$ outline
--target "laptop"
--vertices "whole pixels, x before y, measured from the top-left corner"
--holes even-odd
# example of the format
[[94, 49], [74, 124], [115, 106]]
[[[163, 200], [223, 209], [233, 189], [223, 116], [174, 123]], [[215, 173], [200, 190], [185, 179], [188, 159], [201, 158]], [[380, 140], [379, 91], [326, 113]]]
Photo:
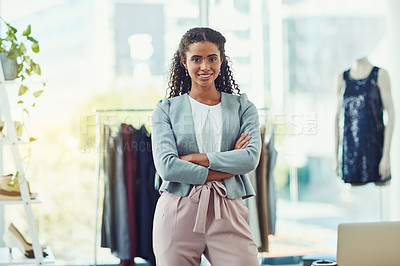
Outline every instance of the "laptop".
[[381, 222], [359, 223], [349, 223], [339, 224], [338, 229], [337, 254], [337, 264], [340, 266], [400, 266], [400, 221], [395, 222]]

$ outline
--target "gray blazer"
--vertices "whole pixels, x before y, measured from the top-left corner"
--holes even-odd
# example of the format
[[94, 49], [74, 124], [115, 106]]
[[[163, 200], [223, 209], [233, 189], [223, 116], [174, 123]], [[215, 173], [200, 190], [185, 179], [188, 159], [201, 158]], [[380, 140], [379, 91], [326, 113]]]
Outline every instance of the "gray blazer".
[[[200, 185], [205, 184], [209, 169], [235, 174], [232, 178], [223, 179], [227, 192], [227, 198], [232, 199], [241, 197], [245, 198], [256, 195], [249, 179], [246, 174], [255, 169], [259, 162], [261, 147], [258, 112], [254, 104], [248, 100], [246, 94], [234, 95], [221, 92], [222, 117], [223, 121], [221, 151], [206, 153], [210, 163], [209, 168], [179, 159], [182, 156], [199, 152], [196, 139], [190, 101], [187, 93], [173, 98], [162, 98], [154, 109], [152, 117], [152, 145], [154, 161], [157, 172], [163, 180], [160, 191], [172, 193], [182, 197], [187, 196], [192, 185]], [[234, 150], [234, 145], [240, 134], [248, 132], [251, 137], [248, 146], [244, 149]]]

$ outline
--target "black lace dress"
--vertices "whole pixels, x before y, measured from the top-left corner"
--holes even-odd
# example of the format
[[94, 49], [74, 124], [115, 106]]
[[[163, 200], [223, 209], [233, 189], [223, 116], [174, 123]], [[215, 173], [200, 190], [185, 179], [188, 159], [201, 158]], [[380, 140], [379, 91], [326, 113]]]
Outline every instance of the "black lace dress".
[[390, 176], [382, 180], [379, 174], [379, 165], [382, 155], [384, 131], [383, 116], [383, 108], [379, 89], [377, 83], [378, 72], [379, 68], [375, 66], [367, 78], [359, 80], [352, 79], [349, 74], [350, 70], [344, 71], [345, 91], [343, 97], [344, 118], [343, 139], [343, 148], [342, 179], [347, 183], [353, 183], [384, 182], [392, 178]]

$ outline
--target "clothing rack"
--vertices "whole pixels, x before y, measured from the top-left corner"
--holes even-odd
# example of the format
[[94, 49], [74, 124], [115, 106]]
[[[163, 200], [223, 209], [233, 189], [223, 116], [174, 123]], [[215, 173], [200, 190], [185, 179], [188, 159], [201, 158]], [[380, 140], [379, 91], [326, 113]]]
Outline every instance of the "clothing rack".
[[96, 152], [95, 169], [96, 185], [96, 189], [95, 196], [96, 194], [95, 203], [96, 208], [95, 215], [94, 250], [94, 265], [97, 265], [97, 250], [98, 244], [97, 246], [98, 238], [97, 239], [98, 232], [99, 198], [100, 180], [101, 176], [100, 173], [101, 149], [101, 131], [103, 124], [107, 124], [108, 120], [103, 122], [101, 115], [102, 113], [119, 112], [152, 112], [154, 109], [140, 109], [118, 108], [114, 108], [110, 109], [94, 109], [92, 113], [95, 113], [96, 132], [95, 137], [95, 148]]
[[[96, 194], [95, 203], [96, 208], [95, 215], [95, 223], [94, 228], [95, 226], [94, 239], [94, 265], [97, 265], [97, 252], [98, 244], [97, 246], [98, 238], [98, 226], [99, 204], [99, 198], [100, 180], [101, 176], [100, 172], [101, 150], [101, 134], [102, 126], [108, 122], [108, 120], [102, 121], [101, 115], [104, 113], [117, 112], [115, 113], [128, 112], [153, 112], [154, 109], [141, 109], [119, 108], [111, 108], [109, 109], [93, 109], [92, 113], [95, 113], [95, 123], [96, 127], [95, 138], [95, 148], [96, 152], [95, 167], [96, 189], [95, 196]], [[262, 108], [256, 108], [260, 111], [265, 112], [271, 111], [267, 106]], [[266, 120], [266, 117], [263, 118]]]

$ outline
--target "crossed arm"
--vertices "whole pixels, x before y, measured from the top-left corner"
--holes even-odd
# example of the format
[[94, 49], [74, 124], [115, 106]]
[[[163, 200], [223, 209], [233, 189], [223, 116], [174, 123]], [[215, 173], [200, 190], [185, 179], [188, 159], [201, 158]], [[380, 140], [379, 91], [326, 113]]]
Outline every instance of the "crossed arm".
[[[243, 94], [240, 99], [241, 103], [240, 128], [240, 132], [247, 132], [249, 135], [241, 135], [237, 140], [232, 150], [202, 154], [191, 154], [179, 157], [177, 143], [169, 114], [170, 110], [170, 101], [166, 99], [161, 100], [153, 112], [152, 121], [152, 144], [154, 163], [158, 172], [164, 181], [187, 184], [200, 185], [211, 180], [218, 180], [248, 173], [256, 167], [258, 163], [261, 147], [261, 139], [259, 130], [258, 113], [256, 108]], [[175, 130], [184, 130], [183, 124], [177, 124]]]
[[[210, 163], [206, 154], [204, 153], [194, 153], [196, 154], [191, 154], [179, 157], [180, 159], [199, 165], [206, 167], [210, 167]], [[231, 177], [235, 175], [229, 173], [212, 170], [210, 169], [208, 173], [206, 181], [220, 180], [223, 179]], [[249, 143], [251, 136], [248, 135], [248, 133], [242, 133], [235, 143], [234, 150], [239, 149], [244, 149]]]

